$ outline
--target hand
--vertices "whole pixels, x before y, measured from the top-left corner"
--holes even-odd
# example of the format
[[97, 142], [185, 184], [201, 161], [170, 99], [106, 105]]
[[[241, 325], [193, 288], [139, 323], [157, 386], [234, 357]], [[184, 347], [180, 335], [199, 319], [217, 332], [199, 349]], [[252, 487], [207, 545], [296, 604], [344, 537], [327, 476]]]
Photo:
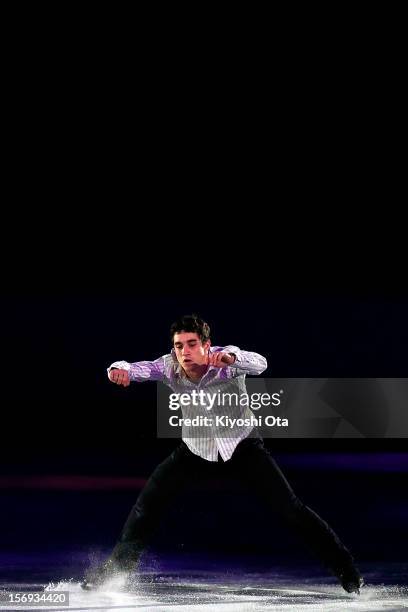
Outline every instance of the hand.
[[111, 369], [108, 375], [109, 380], [114, 383], [126, 387], [130, 385], [130, 380], [128, 371], [123, 369]]
[[208, 365], [217, 367], [221, 368], [233, 365], [235, 362], [236, 356], [225, 352], [215, 352], [217, 353], [208, 354], [207, 363]]

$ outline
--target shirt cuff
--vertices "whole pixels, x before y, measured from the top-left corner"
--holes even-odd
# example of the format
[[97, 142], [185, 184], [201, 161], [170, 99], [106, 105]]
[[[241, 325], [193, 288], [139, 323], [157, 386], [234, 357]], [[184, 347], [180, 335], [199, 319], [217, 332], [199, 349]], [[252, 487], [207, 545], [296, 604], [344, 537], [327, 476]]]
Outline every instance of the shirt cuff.
[[129, 372], [131, 368], [130, 363], [125, 361], [119, 361], [112, 363], [107, 369], [108, 374], [111, 370], [112, 369], [121, 369], [125, 370]]

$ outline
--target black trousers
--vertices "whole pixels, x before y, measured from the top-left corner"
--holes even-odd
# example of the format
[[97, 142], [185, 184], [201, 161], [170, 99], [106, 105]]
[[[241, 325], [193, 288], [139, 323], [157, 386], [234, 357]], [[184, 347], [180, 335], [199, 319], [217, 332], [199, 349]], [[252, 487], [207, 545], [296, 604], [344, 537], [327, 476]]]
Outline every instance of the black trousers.
[[183, 442], [156, 468], [141, 492], [125, 524], [117, 546], [131, 546], [139, 552], [148, 544], [165, 511], [177, 495], [191, 483], [200, 481], [203, 477], [220, 472], [233, 475], [246, 483], [252, 491], [263, 499], [273, 513], [280, 516], [290, 529], [297, 533], [304, 542], [326, 567], [334, 571], [353, 561], [351, 555], [328, 524], [298, 498], [275, 461], [265, 447], [260, 437], [250, 438], [240, 441], [229, 461], [209, 462], [192, 453]]

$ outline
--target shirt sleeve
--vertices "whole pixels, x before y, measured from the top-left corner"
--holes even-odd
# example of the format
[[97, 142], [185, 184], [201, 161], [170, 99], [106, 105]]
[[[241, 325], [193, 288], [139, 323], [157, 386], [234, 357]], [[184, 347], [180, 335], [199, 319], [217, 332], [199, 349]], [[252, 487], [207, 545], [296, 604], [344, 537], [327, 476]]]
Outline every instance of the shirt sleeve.
[[266, 358], [259, 354], [254, 352], [245, 351], [233, 345], [229, 345], [221, 349], [226, 352], [235, 355], [235, 362], [230, 368], [236, 369], [238, 373], [245, 373], [251, 375], [259, 375], [267, 369], [267, 362]]
[[129, 377], [132, 382], [157, 381], [163, 381], [165, 377], [165, 355], [153, 361], [142, 361], [131, 363], [124, 361], [117, 361], [111, 364], [107, 369], [108, 373], [109, 373], [111, 369], [116, 368], [123, 369], [129, 372]]

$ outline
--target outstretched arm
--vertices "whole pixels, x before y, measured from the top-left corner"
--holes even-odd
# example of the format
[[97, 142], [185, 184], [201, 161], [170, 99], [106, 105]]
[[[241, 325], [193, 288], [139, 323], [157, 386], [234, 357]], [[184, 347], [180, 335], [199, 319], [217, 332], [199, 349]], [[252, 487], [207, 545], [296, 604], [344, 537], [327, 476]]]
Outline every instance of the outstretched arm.
[[108, 369], [108, 377], [111, 382], [126, 387], [132, 382], [154, 381], [163, 380], [164, 376], [164, 356], [152, 361], [143, 361], [131, 363], [124, 361], [118, 361], [113, 363]]

